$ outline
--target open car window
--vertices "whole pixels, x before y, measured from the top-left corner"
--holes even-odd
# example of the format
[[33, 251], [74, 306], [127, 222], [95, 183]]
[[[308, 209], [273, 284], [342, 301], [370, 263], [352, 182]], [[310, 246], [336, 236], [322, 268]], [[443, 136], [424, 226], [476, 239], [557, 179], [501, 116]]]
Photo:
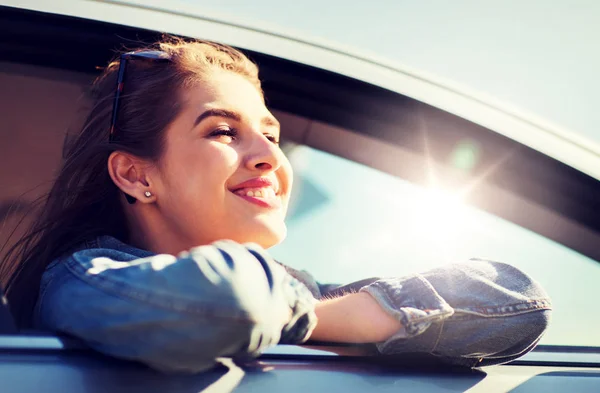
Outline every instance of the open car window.
[[462, 202], [460, 195], [430, 187], [420, 186], [352, 161], [302, 145], [298, 145], [288, 149], [288, 156], [295, 170], [295, 194], [292, 199], [287, 221], [288, 237], [283, 243], [272, 250], [276, 258], [297, 268], [309, 271], [322, 283], [345, 283], [373, 276], [396, 276], [420, 272], [433, 267], [474, 257], [507, 262], [521, 269], [539, 281], [547, 290], [553, 302], [554, 311], [551, 325], [540, 343], [557, 345], [600, 346], [600, 313], [594, 311], [600, 294], [600, 263], [532, 231]]
[[[600, 346], [599, 319], [595, 301], [600, 291], [595, 283], [600, 277], [600, 251], [600, 206], [597, 201], [598, 181], [474, 123], [389, 90], [358, 80], [260, 53], [251, 54], [259, 64], [268, 101], [280, 120], [288, 114], [344, 128], [344, 132], [303, 133], [307, 125], [283, 129], [283, 137], [295, 142], [284, 147], [295, 170], [295, 187], [288, 219], [288, 238], [271, 251], [277, 259], [296, 268], [307, 270], [321, 283], [345, 283], [373, 276], [395, 276], [422, 271], [441, 264], [477, 257], [502, 261], [517, 266], [542, 283], [553, 299], [554, 313], [550, 328], [542, 340], [542, 344]], [[3, 16], [20, 23], [3, 23], [0, 29], [12, 37], [11, 48], [0, 55], [0, 100], [5, 117], [4, 131], [0, 136], [0, 153], [3, 167], [20, 169], [0, 172], [0, 202], [4, 207], [6, 228], [18, 221], [30, 202], [45, 192], [60, 161], [63, 138], [77, 114], [80, 94], [97, 73], [97, 66], [103, 64], [127, 38], [152, 40], [155, 33], [100, 22], [18, 13]], [[493, 191], [479, 195], [487, 210], [473, 207], [442, 187], [430, 188], [415, 160], [404, 159], [410, 155], [423, 156], [420, 131], [425, 124], [430, 132], [430, 150], [440, 162], [459, 140], [473, 140], [481, 149], [466, 147], [454, 157], [454, 165], [463, 169], [475, 164], [478, 173], [486, 173], [498, 160], [508, 157], [489, 180], [504, 194], [496, 199]], [[380, 147], [357, 145], [345, 150], [336, 148], [358, 134], [376, 139]], [[539, 210], [537, 214], [509, 201], [505, 193], [517, 194]], [[396, 146], [412, 153], [398, 158], [381, 146]], [[571, 223], [540, 212], [552, 208]], [[48, 36], [48, 47], [37, 46], [36, 36]], [[390, 165], [377, 161], [379, 155], [396, 159]], [[78, 34], [62, 34], [66, 25]], [[0, 231], [0, 241], [5, 241], [8, 231]], [[446, 176], [436, 173], [440, 182]], [[323, 150], [340, 152], [336, 156]]]

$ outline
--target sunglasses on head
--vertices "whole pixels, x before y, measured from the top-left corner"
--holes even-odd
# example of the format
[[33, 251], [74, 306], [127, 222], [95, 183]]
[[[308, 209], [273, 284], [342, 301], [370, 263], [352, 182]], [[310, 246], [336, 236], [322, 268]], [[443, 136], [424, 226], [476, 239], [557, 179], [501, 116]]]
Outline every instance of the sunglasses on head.
[[166, 52], [160, 51], [142, 51], [134, 52], [136, 51], [125, 53], [120, 56], [120, 60], [118, 72], [117, 83], [113, 104], [113, 107], [109, 135], [109, 142], [113, 141], [115, 137], [115, 128], [117, 121], [120, 99], [124, 85], [124, 77], [127, 66], [127, 61], [131, 59], [143, 59], [156, 62], [168, 62], [172, 60]]

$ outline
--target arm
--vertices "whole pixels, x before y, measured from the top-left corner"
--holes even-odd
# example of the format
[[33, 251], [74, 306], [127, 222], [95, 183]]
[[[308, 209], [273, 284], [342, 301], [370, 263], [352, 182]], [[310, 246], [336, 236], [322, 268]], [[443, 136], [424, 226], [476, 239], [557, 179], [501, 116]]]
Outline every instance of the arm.
[[255, 356], [263, 349], [278, 342], [282, 331], [300, 342], [306, 338], [313, 326], [314, 316], [313, 312], [314, 300], [307, 289], [290, 276], [258, 246], [237, 244], [232, 242], [218, 242], [213, 245], [198, 247], [178, 256], [156, 255], [137, 259], [130, 254], [110, 249], [89, 249], [78, 252], [55, 265], [45, 273], [37, 308], [38, 326], [76, 336], [93, 348], [108, 354], [145, 363], [155, 368], [167, 371], [198, 372], [211, 367], [219, 356]]
[[[351, 284], [345, 287], [358, 293], [344, 296], [345, 291], [332, 287], [322, 295], [326, 297], [332, 294], [343, 297], [325, 301], [317, 305], [318, 324], [311, 338], [318, 340], [361, 342], [372, 340], [382, 354], [427, 353], [435, 355], [445, 362], [465, 366], [479, 366], [506, 362], [522, 355], [532, 349], [548, 326], [551, 304], [546, 292], [534, 281], [518, 269], [506, 264], [481, 260], [472, 260], [465, 263], [451, 264], [419, 274], [397, 278], [370, 280], [358, 286]], [[356, 298], [359, 294], [371, 297]]]
[[401, 323], [388, 313], [383, 310], [372, 296], [365, 292], [361, 292], [319, 302], [315, 309], [318, 320], [317, 325], [310, 337], [312, 340], [338, 342], [357, 343], [366, 343], [381, 342], [388, 339], [401, 328]]

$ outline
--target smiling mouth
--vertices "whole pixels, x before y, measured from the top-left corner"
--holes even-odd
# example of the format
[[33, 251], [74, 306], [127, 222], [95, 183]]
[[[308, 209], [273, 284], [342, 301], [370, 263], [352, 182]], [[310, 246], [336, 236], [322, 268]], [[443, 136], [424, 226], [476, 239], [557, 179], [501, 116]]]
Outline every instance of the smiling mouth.
[[273, 188], [269, 187], [263, 187], [259, 188], [244, 188], [233, 191], [232, 192], [246, 201], [254, 204], [261, 207], [275, 209], [281, 207], [281, 201], [279, 197], [275, 192]]

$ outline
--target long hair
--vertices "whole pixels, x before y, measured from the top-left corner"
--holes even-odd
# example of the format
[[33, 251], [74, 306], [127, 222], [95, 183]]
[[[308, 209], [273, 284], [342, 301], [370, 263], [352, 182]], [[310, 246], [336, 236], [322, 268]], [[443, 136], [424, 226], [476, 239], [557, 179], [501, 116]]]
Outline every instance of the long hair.
[[127, 71], [113, 140], [109, 142], [109, 130], [119, 64], [119, 56], [111, 62], [91, 86], [89, 97], [92, 107], [80, 130], [65, 147], [61, 168], [49, 193], [40, 199], [34, 220], [25, 235], [10, 248], [0, 266], [0, 281], [6, 290], [11, 310], [21, 328], [31, 327], [33, 309], [38, 298], [41, 276], [50, 262], [74, 250], [86, 240], [101, 235], [109, 235], [127, 242], [129, 230], [126, 221], [122, 194], [109, 176], [107, 162], [109, 155], [114, 151], [123, 151], [141, 158], [155, 161], [159, 159], [163, 151], [165, 130], [180, 112], [182, 105], [181, 92], [210, 78], [210, 71], [216, 69], [226, 70], [245, 76], [262, 93], [257, 66], [239, 51], [227, 46], [209, 42], [168, 37], [161, 41], [137, 50], [161, 50], [169, 56], [171, 62], [151, 62], [140, 59], [130, 59], [127, 64]]

